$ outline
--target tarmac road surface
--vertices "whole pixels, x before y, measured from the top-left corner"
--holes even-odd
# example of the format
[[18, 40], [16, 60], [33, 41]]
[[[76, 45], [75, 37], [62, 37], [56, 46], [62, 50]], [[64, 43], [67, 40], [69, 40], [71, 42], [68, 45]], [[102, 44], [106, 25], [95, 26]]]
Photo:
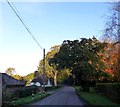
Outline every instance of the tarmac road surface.
[[40, 101], [35, 102], [35, 103], [29, 105], [82, 105], [80, 106], [85, 105], [86, 105], [86, 103], [79, 99], [80, 98], [76, 95], [75, 90], [74, 88], [69, 86], [66, 86], [62, 88], [51, 95], [47, 97]]

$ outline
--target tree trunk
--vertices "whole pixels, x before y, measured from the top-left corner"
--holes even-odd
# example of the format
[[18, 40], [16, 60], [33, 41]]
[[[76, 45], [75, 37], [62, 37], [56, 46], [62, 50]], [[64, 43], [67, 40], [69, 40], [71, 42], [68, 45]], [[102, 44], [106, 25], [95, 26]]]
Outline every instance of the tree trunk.
[[55, 72], [54, 79], [54, 85], [57, 86], [57, 72]]
[[73, 83], [75, 86], [75, 75], [73, 74], [72, 73]]

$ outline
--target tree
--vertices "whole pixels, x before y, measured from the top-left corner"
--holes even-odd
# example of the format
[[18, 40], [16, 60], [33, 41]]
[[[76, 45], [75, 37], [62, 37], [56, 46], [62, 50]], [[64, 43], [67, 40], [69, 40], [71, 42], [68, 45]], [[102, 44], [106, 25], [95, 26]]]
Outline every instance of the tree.
[[[115, 66], [117, 61], [118, 55], [117, 51], [116, 50], [117, 47], [114, 45], [112, 44], [114, 43], [107, 43], [107, 46], [103, 49], [105, 50], [102, 55], [102, 58], [105, 65], [106, 66], [105, 71], [105, 72], [109, 73], [112, 77], [110, 81], [115, 79], [116, 81], [115, 77], [116, 79], [117, 74], [116, 76], [116, 70]], [[108, 79], [110, 79], [109, 77]]]
[[58, 74], [58, 81], [59, 83], [63, 83], [65, 79], [67, 79], [70, 75], [71, 77], [71, 71], [70, 70], [65, 68], [66, 69], [61, 70]]
[[120, 2], [116, 2], [111, 4], [112, 6], [111, 12], [111, 16], [108, 17], [108, 21], [106, 23], [105, 31], [104, 32], [103, 39], [108, 41], [109, 43], [111, 41], [116, 43], [120, 43], [120, 20], [119, 22], [120, 18], [120, 17], [118, 17], [120, 14]]
[[[54, 57], [55, 54], [58, 53], [60, 46], [58, 45], [51, 47], [50, 52], [47, 53], [47, 59], [46, 57], [47, 61], [48, 62], [50, 58]], [[58, 71], [56, 69], [56, 65], [50, 65], [50, 63], [48, 64], [52, 67], [51, 72], [52, 73], [54, 77], [53, 76], [54, 80], [54, 85], [57, 86], [57, 81]]]
[[[46, 70], [45, 74], [50, 78], [53, 78], [54, 80], [54, 85], [57, 86], [57, 78], [58, 72], [55, 68], [55, 66], [50, 66], [48, 62], [50, 58], [52, 58], [59, 50], [60, 46], [58, 45], [54, 45], [56, 46], [51, 47], [49, 52], [47, 54], [45, 58], [45, 72]], [[38, 71], [41, 73], [43, 73], [43, 60], [41, 60], [38, 67]]]
[[16, 68], [9, 67], [8, 69], [7, 67], [6, 73], [11, 76], [16, 72], [15, 69]]
[[21, 80], [21, 76], [17, 74], [16, 75], [12, 75], [12, 77], [18, 80]]
[[29, 84], [34, 78], [34, 73], [31, 73], [25, 76], [22, 76], [24, 77], [20, 79], [24, 79], [25, 82], [26, 80], [26, 84]]
[[[120, 81], [119, 77], [120, 79], [120, 16], [119, 18], [120, 14], [120, 2], [116, 2], [112, 4], [113, 6], [112, 5], [112, 10], [111, 14], [112, 13], [110, 17], [109, 15], [108, 22], [107, 20], [105, 31], [103, 37], [106, 41], [107, 40], [108, 43], [111, 43], [109, 42], [113, 43], [113, 48], [114, 48], [117, 50], [115, 50], [116, 52], [114, 53], [117, 53], [117, 58], [116, 56], [117, 61], [114, 63], [114, 67], [115, 71], [116, 74], [115, 74], [117, 78], [115, 78], [119, 81]], [[111, 49], [113, 50], [115, 49]]]
[[84, 80], [85, 81], [90, 81], [97, 80], [98, 78], [98, 74], [104, 70], [104, 64], [102, 60], [101, 59], [101, 55], [103, 51], [105, 44], [100, 42], [94, 37], [91, 39], [81, 38], [80, 42], [79, 40], [76, 40], [72, 41], [68, 40], [64, 41], [60, 48], [60, 51], [54, 55], [54, 57], [49, 60], [49, 63], [52, 65], [56, 66], [56, 70], [62, 70], [66, 68], [70, 70], [72, 74], [73, 78], [75, 82], [75, 84], [82, 84]]

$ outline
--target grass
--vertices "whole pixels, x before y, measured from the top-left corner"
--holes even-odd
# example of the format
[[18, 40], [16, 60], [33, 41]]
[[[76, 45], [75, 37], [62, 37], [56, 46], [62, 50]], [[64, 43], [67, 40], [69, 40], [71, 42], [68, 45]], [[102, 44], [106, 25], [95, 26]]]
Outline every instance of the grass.
[[[10, 101], [12, 102], [7, 102], [8, 105], [13, 107], [14, 106], [19, 106], [32, 103], [36, 101], [40, 100], [48, 96], [49, 95], [51, 94], [46, 93], [39, 95], [39, 93], [38, 93], [34, 95], [34, 99], [33, 100], [32, 96], [24, 97], [25, 98], [20, 98], [16, 100]], [[7, 107], [8, 107], [8, 106], [7, 105]]]
[[80, 87], [75, 86], [77, 87], [75, 87], [77, 95], [81, 98], [85, 100], [88, 104], [89, 105], [107, 105], [105, 106], [109, 105], [107, 106], [112, 105], [118, 107], [120, 107], [120, 105], [116, 103], [113, 102], [107, 98], [100, 95], [94, 92], [95, 91], [90, 92], [86, 92], [80, 91]]

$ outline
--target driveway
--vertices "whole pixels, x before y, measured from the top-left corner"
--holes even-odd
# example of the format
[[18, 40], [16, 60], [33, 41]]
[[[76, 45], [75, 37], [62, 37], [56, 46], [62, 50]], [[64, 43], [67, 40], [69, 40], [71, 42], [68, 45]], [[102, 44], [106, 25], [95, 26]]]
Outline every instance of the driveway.
[[76, 96], [75, 89], [72, 87], [66, 86], [64, 87], [58, 91], [57, 91], [53, 94], [47, 97], [40, 101], [35, 102], [35, 103], [29, 105], [86, 105], [85, 102], [84, 102], [78, 98], [77, 94]]

